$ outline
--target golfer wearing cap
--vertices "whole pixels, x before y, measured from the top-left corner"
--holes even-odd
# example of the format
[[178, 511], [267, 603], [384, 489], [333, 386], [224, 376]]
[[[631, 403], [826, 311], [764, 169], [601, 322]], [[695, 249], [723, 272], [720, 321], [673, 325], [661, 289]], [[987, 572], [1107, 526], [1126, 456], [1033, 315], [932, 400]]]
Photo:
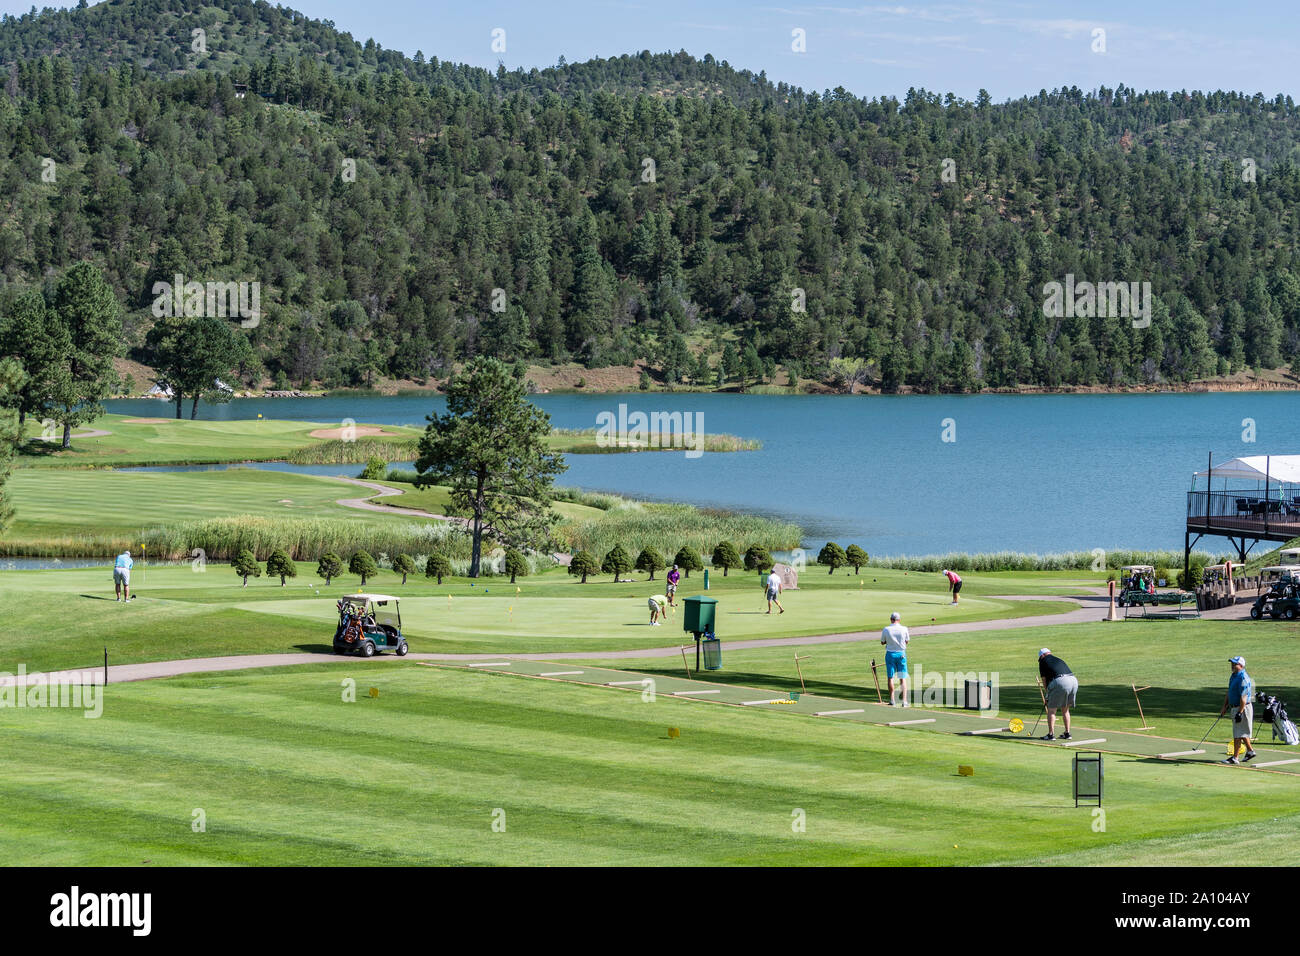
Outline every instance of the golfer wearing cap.
[[681, 575], [677, 564], [673, 564], [667, 575], [667, 598], [670, 605], [675, 606], [675, 596]]
[[907, 682], [908, 676], [906, 649], [910, 639], [909, 629], [901, 623], [901, 615], [897, 612], [892, 612], [890, 619], [890, 624], [882, 630], [881, 643], [886, 647], [885, 660], [888, 686], [890, 691], [889, 706], [894, 706], [894, 679], [898, 676], [901, 694], [901, 706], [905, 708], [909, 707]]
[[942, 573], [947, 577], [952, 595], [953, 599], [951, 605], [957, 605], [959, 600], [959, 595], [962, 585], [962, 578], [955, 572], [944, 568]]
[[[1233, 735], [1232, 754], [1222, 763], [1235, 765], [1253, 759], [1256, 755], [1251, 743], [1253, 732], [1253, 682], [1246, 671], [1246, 662], [1243, 656], [1230, 657], [1231, 673], [1228, 690], [1220, 715], [1222, 718], [1231, 708], [1233, 713]], [[1244, 743], [1246, 753], [1239, 760], [1238, 753]]]
[[130, 571], [133, 566], [133, 561], [129, 550], [125, 550], [116, 558], [113, 575], [116, 595], [115, 601], [130, 601]]
[[650, 614], [650, 626], [660, 626], [665, 615], [668, 602], [666, 595], [656, 595], [649, 598], [648, 603]]
[[770, 614], [771, 610], [772, 604], [775, 603], [780, 613], [784, 614], [784, 609], [779, 600], [779, 596], [781, 588], [781, 579], [774, 568], [767, 577], [766, 582], [766, 595], [768, 606], [766, 613]]
[[1064, 728], [1061, 740], [1071, 740], [1070, 725], [1070, 710], [1075, 706], [1078, 687], [1077, 679], [1070, 670], [1063, 660], [1053, 655], [1049, 648], [1042, 648], [1039, 653], [1038, 662], [1041, 677], [1046, 689], [1045, 699], [1047, 718], [1047, 733], [1043, 739], [1054, 740], [1055, 717], [1057, 710], [1061, 709]]

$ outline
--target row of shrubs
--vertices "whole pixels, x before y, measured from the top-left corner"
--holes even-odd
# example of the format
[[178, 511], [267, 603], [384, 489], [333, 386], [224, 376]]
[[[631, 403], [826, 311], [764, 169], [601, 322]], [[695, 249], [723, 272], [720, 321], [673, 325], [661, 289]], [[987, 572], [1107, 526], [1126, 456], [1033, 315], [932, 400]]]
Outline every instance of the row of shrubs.
[[[351, 555], [345, 567], [342, 559], [332, 551], [320, 556], [316, 570], [317, 576], [323, 578], [327, 586], [345, 573], [361, 577], [361, 586], [381, 571], [381, 562], [366, 551], [360, 550]], [[422, 573], [428, 578], [435, 578], [440, 586], [444, 578], [466, 570], [458, 567], [444, 554], [435, 552], [420, 558], [404, 553], [396, 554], [388, 563], [392, 571], [402, 575], [402, 585], [406, 584], [408, 575]], [[498, 573], [509, 576], [512, 584], [521, 576], [527, 576], [533, 572], [533, 565], [528, 556], [514, 548], [505, 550], [499, 569], [491, 566], [491, 562], [482, 562], [482, 569], [488, 577]], [[267, 577], [279, 577], [281, 586], [298, 575], [297, 564], [286, 550], [277, 548], [271, 552], [264, 565]], [[230, 563], [245, 588], [250, 577], [260, 577], [264, 571], [253, 551], [244, 549]]]
[[[682, 546], [670, 562], [666, 562], [661, 553], [653, 547], [643, 548], [634, 560], [622, 545], [618, 544], [608, 551], [600, 562], [591, 551], [581, 550], [573, 553], [568, 574], [581, 577], [584, 584], [591, 575], [600, 573], [613, 575], [616, 581], [624, 574], [634, 570], [648, 572], [649, 580], [653, 580], [656, 572], [673, 563], [689, 577], [690, 572], [702, 570], [704, 566], [701, 553], [691, 546]], [[736, 545], [727, 539], [715, 545], [710, 561], [712, 568], [721, 570], [726, 577], [730, 569], [767, 570], [773, 567], [775, 562], [769, 550], [760, 545], [750, 545], [742, 555]], [[830, 574], [838, 567], [853, 566], [856, 570], [868, 563], [869, 555], [855, 544], [845, 550], [832, 541], [819, 553], [818, 562], [830, 566]]]

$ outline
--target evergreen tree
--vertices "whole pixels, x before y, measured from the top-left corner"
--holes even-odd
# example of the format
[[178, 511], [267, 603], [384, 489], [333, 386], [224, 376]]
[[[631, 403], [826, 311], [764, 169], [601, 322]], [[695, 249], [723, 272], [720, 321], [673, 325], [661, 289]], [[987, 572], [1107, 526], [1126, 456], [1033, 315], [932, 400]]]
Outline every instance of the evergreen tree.
[[599, 573], [601, 569], [592, 553], [584, 550], [580, 550], [572, 555], [568, 571], [570, 575], [582, 577], [580, 583], [585, 584], [589, 575]]
[[232, 562], [232, 568], [238, 576], [242, 578], [242, 587], [246, 587], [248, 578], [261, 576], [261, 568], [253, 552], [248, 549], [241, 549]]
[[285, 586], [286, 577], [297, 577], [296, 566], [285, 550], [276, 548], [271, 554], [266, 563], [266, 572], [268, 576], [279, 576], [281, 587]]
[[714, 569], [722, 569], [726, 578], [730, 569], [739, 569], [743, 567], [743, 561], [735, 546], [732, 542], [724, 540], [717, 545], [713, 552], [711, 562]]
[[408, 574], [413, 573], [418, 569], [415, 561], [410, 555], [404, 554], [398, 554], [392, 561], [393, 571], [402, 575], [402, 585], [406, 584]]

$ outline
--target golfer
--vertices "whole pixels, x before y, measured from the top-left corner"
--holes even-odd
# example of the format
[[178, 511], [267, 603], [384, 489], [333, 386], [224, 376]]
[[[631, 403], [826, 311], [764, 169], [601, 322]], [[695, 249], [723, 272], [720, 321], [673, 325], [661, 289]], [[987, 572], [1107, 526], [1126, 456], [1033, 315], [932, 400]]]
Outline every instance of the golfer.
[[114, 601], [130, 601], [130, 571], [134, 564], [129, 550], [126, 550], [116, 557], [113, 575], [116, 596]]
[[661, 626], [663, 617], [666, 615], [668, 600], [665, 595], [657, 595], [649, 598], [648, 604], [650, 611], [650, 626]]
[[1061, 740], [1071, 740], [1070, 725], [1070, 710], [1075, 706], [1078, 687], [1077, 679], [1062, 659], [1052, 655], [1049, 648], [1042, 648], [1039, 653], [1038, 660], [1039, 669], [1046, 691], [1047, 734], [1042, 738], [1046, 740], [1056, 739], [1054, 735], [1056, 711], [1061, 709], [1064, 728]]
[[[1243, 656], [1230, 657], [1231, 673], [1228, 690], [1220, 715], [1221, 718], [1231, 709], [1233, 713], [1233, 739], [1231, 755], [1221, 762], [1234, 765], [1253, 759], [1256, 755], [1251, 743], [1253, 732], [1253, 682], [1246, 670], [1246, 662]], [[1245, 755], [1238, 759], [1238, 753], [1244, 743]]]
[[768, 606], [766, 614], [771, 614], [772, 603], [775, 603], [778, 608], [780, 613], [784, 613], [784, 609], [780, 603], [779, 598], [781, 587], [781, 579], [774, 569], [767, 575], [766, 584], [766, 595]]
[[908, 699], [908, 675], [906, 649], [910, 639], [910, 633], [907, 627], [901, 624], [901, 615], [897, 612], [892, 612], [890, 619], [890, 624], [882, 630], [880, 643], [886, 647], [885, 661], [890, 698], [889, 706], [895, 706], [894, 689], [895, 676], [898, 678], [901, 695], [901, 705], [904, 709], [910, 706]]
[[958, 596], [962, 586], [962, 578], [955, 572], [944, 568], [942, 573], [947, 577], [949, 584], [953, 599], [951, 605], [958, 605]]
[[681, 575], [677, 564], [674, 564], [667, 575], [667, 600], [670, 605], [675, 606], [675, 596]]

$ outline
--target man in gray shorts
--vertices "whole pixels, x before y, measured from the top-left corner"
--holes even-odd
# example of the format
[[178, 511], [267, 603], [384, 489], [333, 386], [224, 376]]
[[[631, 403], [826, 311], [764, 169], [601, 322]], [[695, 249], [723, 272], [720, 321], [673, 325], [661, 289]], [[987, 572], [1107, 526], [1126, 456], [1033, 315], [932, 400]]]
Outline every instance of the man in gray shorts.
[[1041, 648], [1038, 659], [1040, 673], [1045, 689], [1047, 721], [1047, 733], [1043, 739], [1048, 740], [1056, 739], [1054, 732], [1056, 711], [1061, 709], [1064, 728], [1064, 732], [1059, 739], [1066, 740], [1071, 739], [1070, 726], [1070, 709], [1075, 706], [1078, 687], [1077, 679], [1062, 659], [1053, 656], [1049, 648]]

